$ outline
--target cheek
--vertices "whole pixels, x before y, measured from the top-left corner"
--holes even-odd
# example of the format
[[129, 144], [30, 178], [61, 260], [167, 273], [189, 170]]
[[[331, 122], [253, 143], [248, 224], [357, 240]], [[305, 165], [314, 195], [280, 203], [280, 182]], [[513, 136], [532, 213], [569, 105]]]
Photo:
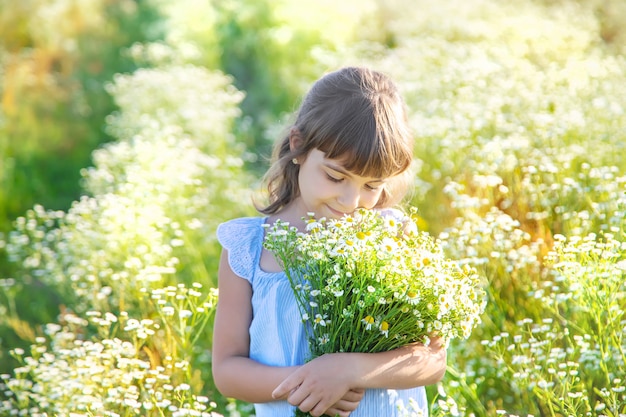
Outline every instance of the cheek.
[[298, 174], [298, 182], [301, 189], [304, 189], [311, 184], [311, 176], [305, 168], [304, 164], [300, 170]]
[[302, 169], [299, 174], [299, 178], [298, 178], [300, 193], [310, 197], [319, 196], [326, 194], [328, 186], [319, 175], [315, 175], [315, 173], [310, 171], [306, 169]]
[[382, 189], [381, 191], [375, 192], [366, 192], [361, 198], [361, 206], [367, 209], [371, 209], [375, 207], [381, 198], [382, 196]]

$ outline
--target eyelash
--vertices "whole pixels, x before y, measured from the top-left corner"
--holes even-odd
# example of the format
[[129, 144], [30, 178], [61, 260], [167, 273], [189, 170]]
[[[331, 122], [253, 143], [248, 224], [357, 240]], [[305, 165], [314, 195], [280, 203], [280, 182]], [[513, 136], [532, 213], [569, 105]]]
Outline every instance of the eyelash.
[[327, 178], [332, 182], [337, 183], [339, 183], [343, 181], [343, 178], [337, 178], [330, 176], [332, 175], [326, 174]]
[[[331, 182], [336, 183], [340, 183], [345, 179], [341, 178], [336, 178], [328, 174], [326, 174], [327, 177]], [[380, 187], [374, 187], [366, 184], [365, 186], [368, 190], [373, 191], [377, 190]]]

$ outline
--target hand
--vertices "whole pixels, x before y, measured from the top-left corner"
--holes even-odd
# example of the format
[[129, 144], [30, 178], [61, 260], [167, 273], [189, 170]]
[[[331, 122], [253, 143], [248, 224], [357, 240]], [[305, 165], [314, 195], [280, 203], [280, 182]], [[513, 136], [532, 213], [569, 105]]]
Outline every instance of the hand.
[[439, 336], [436, 335], [436, 334], [432, 334], [428, 337], [430, 338], [430, 342], [428, 346], [432, 351], [438, 351], [442, 349], [442, 348], [446, 348], [445, 340]]
[[363, 390], [352, 389], [355, 377], [350, 371], [355, 368], [350, 365], [348, 354], [337, 353], [323, 355], [301, 366], [276, 387], [272, 394], [274, 399], [285, 399], [291, 404], [298, 407], [302, 412], [309, 412], [314, 416], [320, 416], [325, 413], [331, 415], [338, 414], [342, 417], [347, 417], [357, 406], [363, 395]]
[[365, 389], [350, 389], [344, 397], [328, 409], [324, 414], [330, 416], [334, 417], [338, 416], [343, 417], [348, 417], [352, 411], [354, 411], [358, 406], [365, 393]]

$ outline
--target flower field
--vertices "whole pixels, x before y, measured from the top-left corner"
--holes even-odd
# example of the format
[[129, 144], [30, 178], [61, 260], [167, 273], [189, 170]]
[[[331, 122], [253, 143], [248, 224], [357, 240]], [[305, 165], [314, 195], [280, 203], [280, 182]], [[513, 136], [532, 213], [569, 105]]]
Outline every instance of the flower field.
[[[85, 2], [31, 0], [29, 12], [17, 3], [0, 11], [0, 216], [0, 402], [0, 416], [251, 416], [251, 405], [219, 396], [211, 377], [211, 331], [219, 250], [214, 231], [219, 223], [234, 217], [254, 215], [252, 201], [273, 140], [280, 135], [304, 90], [323, 72], [344, 65], [369, 65], [393, 76], [405, 96], [416, 141], [413, 188], [409, 204], [418, 208], [417, 227], [435, 238], [445, 255], [485, 276], [486, 308], [469, 339], [452, 339], [448, 351], [448, 371], [442, 383], [427, 388], [432, 416], [626, 416], [626, 47], [626, 5], [618, 0], [543, 1], [449, 0], [433, 2], [405, 0], [332, 2], [183, 0], [174, 3], [152, 0], [139, 7], [137, 2], [92, 0]], [[118, 52], [125, 59], [109, 77], [94, 66], [92, 46], [122, 39], [114, 32], [136, 18], [143, 33]], [[47, 154], [57, 167], [75, 166], [75, 192], [64, 208], [55, 200], [37, 201], [37, 189], [55, 181], [51, 171], [32, 169]], [[49, 16], [80, 22], [61, 31], [47, 24]], [[88, 154], [64, 159], [58, 155], [87, 150]], [[50, 102], [61, 110], [40, 116]], [[101, 125], [83, 125], [89, 114]], [[107, 138], [94, 144], [94, 132]], [[25, 180], [33, 187], [19, 194]]]

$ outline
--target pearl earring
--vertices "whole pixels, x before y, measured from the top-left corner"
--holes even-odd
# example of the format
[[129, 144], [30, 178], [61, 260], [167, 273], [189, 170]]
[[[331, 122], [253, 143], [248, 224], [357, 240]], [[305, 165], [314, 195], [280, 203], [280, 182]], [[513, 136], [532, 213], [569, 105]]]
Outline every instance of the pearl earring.
[[297, 158], [293, 158], [292, 161], [292, 162], [294, 165], [298, 165], [299, 163], [298, 159]]

